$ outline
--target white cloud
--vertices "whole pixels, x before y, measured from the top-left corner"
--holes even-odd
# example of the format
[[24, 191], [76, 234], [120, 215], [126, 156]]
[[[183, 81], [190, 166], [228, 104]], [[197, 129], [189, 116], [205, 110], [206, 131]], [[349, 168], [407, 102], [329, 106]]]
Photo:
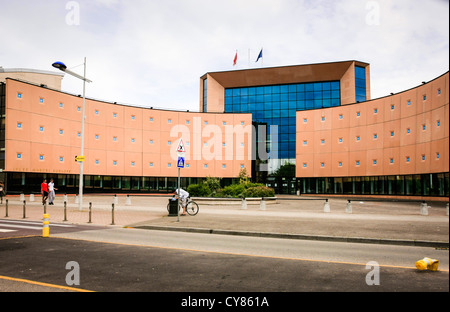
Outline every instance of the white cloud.
[[[0, 27], [9, 31], [2, 31], [2, 48], [0, 52], [0, 65], [6, 67], [25, 67], [49, 70], [52, 61], [61, 60], [71, 67], [81, 64], [86, 55], [88, 77], [94, 81], [87, 89], [88, 96], [101, 99], [139, 105], [197, 110], [199, 101], [199, 78], [205, 72], [260, 67], [255, 61], [260, 49], [264, 48], [264, 67], [351, 60], [360, 60], [371, 64], [372, 98], [411, 88], [423, 81], [433, 79], [448, 70], [449, 43], [449, 29], [448, 1], [436, 0], [425, 1], [415, 0], [377, 1], [345, 0], [338, 1], [324, 0], [230, 0], [226, 1], [208, 0], [127, 1], [115, 0], [76, 1], [80, 6], [80, 25], [67, 25], [66, 17], [69, 12], [66, 8], [67, 1], [45, 0], [39, 2], [20, 0], [12, 1], [0, 0]], [[63, 79], [63, 89], [79, 94], [82, 84], [77, 79], [68, 76]], [[237, 67], [232, 66], [235, 50], [239, 51]], [[81, 66], [73, 69], [82, 72]]]

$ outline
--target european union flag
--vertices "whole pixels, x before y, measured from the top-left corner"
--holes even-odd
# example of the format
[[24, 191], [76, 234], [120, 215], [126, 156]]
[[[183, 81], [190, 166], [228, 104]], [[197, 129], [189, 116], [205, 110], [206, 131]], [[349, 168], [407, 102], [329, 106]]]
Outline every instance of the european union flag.
[[261, 57], [262, 59], [263, 54], [262, 56], [263, 51], [262, 48], [257, 58], [256, 62], [258, 62]]

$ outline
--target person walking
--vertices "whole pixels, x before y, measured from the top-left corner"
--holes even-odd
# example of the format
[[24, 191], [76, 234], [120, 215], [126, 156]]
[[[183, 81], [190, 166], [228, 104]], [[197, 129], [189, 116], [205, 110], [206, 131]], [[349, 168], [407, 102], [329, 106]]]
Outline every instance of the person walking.
[[0, 181], [0, 204], [4, 203], [3, 202], [3, 198], [6, 194], [4, 185], [3, 181]]
[[48, 182], [48, 195], [49, 205], [54, 205], [53, 200], [54, 202], [55, 196], [55, 190], [57, 190], [58, 189], [54, 187], [54, 180], [52, 179], [51, 179], [49, 184]]
[[48, 186], [47, 181], [45, 178], [42, 184], [41, 182], [41, 191], [42, 199], [42, 203], [44, 206], [48, 197]]

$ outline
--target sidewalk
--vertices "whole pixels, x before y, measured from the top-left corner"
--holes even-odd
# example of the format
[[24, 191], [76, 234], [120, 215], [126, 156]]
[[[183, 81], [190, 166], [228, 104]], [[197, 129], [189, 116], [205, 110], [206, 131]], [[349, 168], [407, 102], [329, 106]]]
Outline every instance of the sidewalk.
[[[67, 223], [87, 224], [89, 220], [89, 203], [92, 202], [92, 224], [110, 226], [131, 227], [145, 229], [171, 230], [234, 235], [245, 235], [299, 239], [329, 240], [353, 242], [399, 244], [448, 248], [449, 234], [449, 218], [446, 212], [446, 203], [432, 203], [427, 216], [420, 215], [420, 202], [385, 202], [352, 200], [352, 213], [346, 213], [347, 199], [329, 199], [330, 212], [324, 212], [324, 200], [301, 198], [293, 196], [280, 196], [276, 204], [267, 204], [265, 210], [261, 210], [259, 204], [248, 204], [246, 209], [242, 209], [239, 200], [228, 206], [199, 204], [200, 210], [196, 216], [169, 217], [167, 210], [168, 196], [146, 196], [140, 195], [127, 197], [123, 195], [118, 195], [114, 209], [114, 221], [112, 211], [113, 195], [84, 195], [82, 211], [79, 211], [74, 195], [68, 198], [67, 207]], [[39, 197], [32, 203], [26, 195], [26, 220], [42, 221], [43, 207]], [[51, 222], [60, 223], [64, 220], [63, 195], [55, 199], [55, 206], [46, 206]], [[23, 219], [23, 206], [18, 197], [8, 197], [8, 219]], [[5, 198], [0, 208], [0, 218], [5, 218]]]

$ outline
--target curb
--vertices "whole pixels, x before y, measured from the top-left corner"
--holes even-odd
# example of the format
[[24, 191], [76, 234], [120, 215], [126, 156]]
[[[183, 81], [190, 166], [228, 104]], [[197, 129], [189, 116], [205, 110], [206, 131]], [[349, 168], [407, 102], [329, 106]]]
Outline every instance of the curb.
[[397, 245], [421, 247], [446, 248], [449, 248], [449, 242], [430, 241], [408, 240], [385, 239], [352, 237], [345, 237], [329, 236], [317, 235], [295, 234], [274, 233], [264, 232], [241, 231], [231, 230], [210, 229], [200, 228], [177, 227], [163, 226], [142, 225], [144, 226], [138, 226], [132, 227], [138, 229], [172, 231], [189, 232], [207, 234], [226, 235], [245, 236], [258, 237], [273, 238], [290, 239], [309, 240], [353, 243], [376, 244]]

